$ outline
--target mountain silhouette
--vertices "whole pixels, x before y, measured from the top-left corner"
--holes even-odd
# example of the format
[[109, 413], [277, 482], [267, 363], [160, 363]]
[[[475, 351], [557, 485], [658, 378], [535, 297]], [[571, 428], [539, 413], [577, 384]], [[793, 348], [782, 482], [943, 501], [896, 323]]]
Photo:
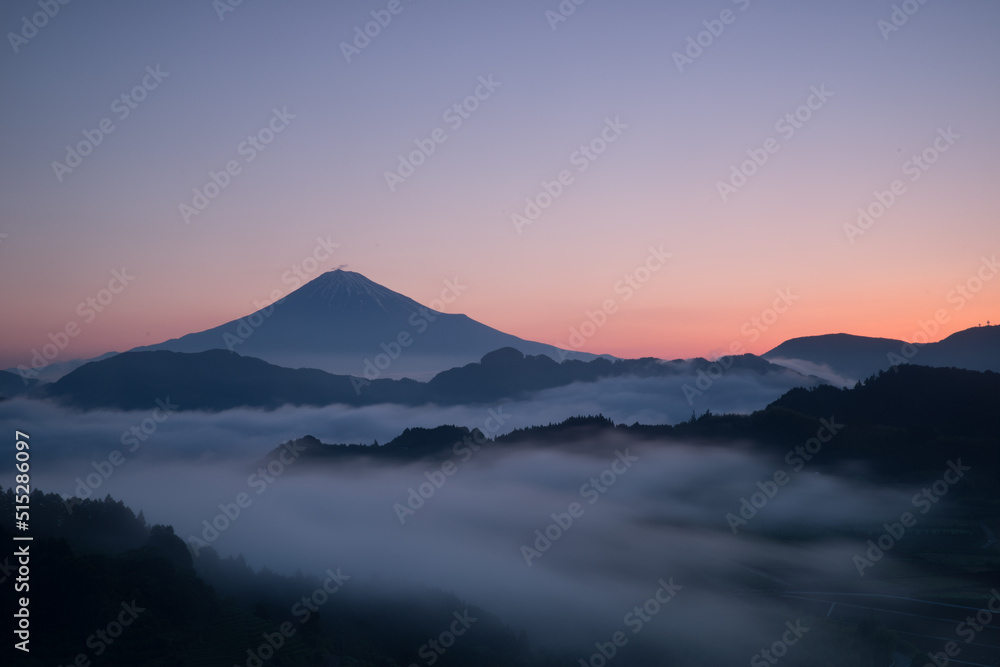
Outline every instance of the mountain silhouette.
[[17, 374], [6, 371], [0, 371], [0, 397], [11, 397], [30, 393], [36, 389], [40, 381], [33, 379], [23, 379]]
[[172, 409], [217, 411], [240, 407], [272, 409], [285, 405], [326, 405], [336, 403], [359, 405], [387, 402], [413, 404], [421, 402], [417, 388], [421, 384], [411, 380], [376, 380], [359, 392], [348, 376], [339, 376], [315, 369], [289, 369], [225, 350], [212, 350], [196, 353], [161, 351], [123, 353], [102, 361], [90, 363], [43, 387], [45, 394], [68, 405], [83, 409], [110, 408], [127, 410], [152, 409], [160, 399], [178, 407]]
[[[553, 346], [525, 340], [492, 328], [461, 314], [448, 314], [432, 309], [372, 281], [358, 273], [339, 269], [325, 273], [289, 294], [274, 304], [213, 328], [154, 345], [139, 347], [132, 351], [164, 350], [191, 353], [223, 348], [290, 368], [315, 368], [334, 373], [374, 379], [396, 377], [428, 379], [439, 371], [476, 361], [489, 352], [504, 347], [515, 348], [526, 354], [565, 358], [592, 359], [595, 355], [563, 351]], [[464, 286], [447, 283], [452, 291], [448, 298], [459, 300]]]
[[[815, 374], [842, 385], [854, 383], [895, 365], [908, 364], [936, 367], [949, 367], [981, 371], [1000, 371], [1000, 326], [992, 325], [972, 328], [957, 332], [937, 342], [921, 344], [892, 339], [857, 336], [842, 333], [803, 337], [788, 340], [762, 355], [767, 360], [794, 368], [800, 372]], [[824, 373], [823, 366], [829, 371]]]
[[[491, 448], [504, 447], [617, 447], [622, 442], [613, 435], [625, 435], [659, 445], [700, 443], [731, 447], [733, 442], [751, 442], [776, 454], [784, 454], [814, 437], [820, 424], [833, 424], [835, 440], [812, 465], [836, 469], [847, 462], [864, 462], [870, 475], [882, 481], [920, 482], [939, 472], [949, 459], [961, 459], [975, 467], [972, 476], [983, 486], [978, 490], [994, 503], [1000, 475], [1000, 373], [901, 364], [849, 389], [827, 385], [792, 389], [765, 407], [750, 414], [705, 414], [677, 424], [618, 424], [600, 415], [574, 417], [558, 423], [517, 428], [491, 439]], [[356, 444], [324, 444], [310, 435], [294, 441], [304, 448], [303, 459], [336, 462], [352, 457], [420, 459], [451, 456], [457, 443], [471, 433], [463, 427], [442, 426], [435, 429], [411, 428], [382, 447]], [[282, 453], [281, 445], [267, 454], [270, 459]], [[851, 475], [859, 475], [862, 469], [851, 467]]]
[[[660, 377], [707, 372], [713, 362], [704, 359], [665, 361], [649, 358], [630, 360], [555, 361], [544, 355], [524, 355], [514, 348], [502, 348], [484, 355], [481, 361], [445, 371], [425, 383], [409, 379], [377, 379], [373, 381], [351, 376], [331, 374], [317, 369], [290, 369], [221, 349], [189, 354], [166, 351], [128, 352], [81, 367], [57, 381], [38, 388], [38, 393], [79, 409], [152, 409], [158, 400], [170, 399], [181, 410], [219, 411], [239, 407], [272, 409], [285, 405], [327, 405], [338, 403], [355, 406], [389, 403], [412, 405], [434, 404], [447, 405], [489, 404], [505, 399], [524, 399], [537, 391], [611, 377]], [[756, 376], [770, 373], [791, 374], [790, 370], [749, 354], [724, 359], [729, 373], [748, 373]], [[819, 379], [801, 376], [801, 385], [815, 385]]]

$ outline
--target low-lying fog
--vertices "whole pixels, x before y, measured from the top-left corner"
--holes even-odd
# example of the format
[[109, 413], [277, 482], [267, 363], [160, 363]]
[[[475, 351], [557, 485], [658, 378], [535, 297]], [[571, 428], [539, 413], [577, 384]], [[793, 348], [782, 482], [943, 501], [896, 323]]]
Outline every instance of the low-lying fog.
[[[794, 590], [861, 589], [863, 584], [853, 561], [859, 542], [824, 539], [780, 542], [766, 535], [889, 520], [907, 508], [913, 490], [876, 488], [806, 468], [795, 473], [778, 457], [763, 454], [745, 442], [728, 447], [640, 444], [619, 436], [557, 449], [545, 444], [515, 449], [489, 445], [453, 456], [447, 472], [440, 461], [394, 464], [357, 461], [317, 464], [295, 459], [277, 474], [258, 475], [255, 462], [279, 443], [311, 433], [325, 442], [385, 442], [408, 426], [450, 423], [483, 428], [488, 408], [364, 408], [286, 409], [268, 413], [240, 410], [217, 414], [175, 412], [131, 451], [120, 437], [154, 413], [71, 413], [47, 404], [17, 400], [0, 403], [0, 424], [11, 434], [16, 428], [31, 434], [34, 487], [68, 496], [106, 464], [113, 449], [125, 460], [91, 493], [99, 499], [109, 492], [154, 523], [170, 523], [185, 541], [195, 536], [224, 556], [243, 554], [252, 567], [319, 573], [336, 566], [361, 579], [374, 575], [440, 587], [496, 614], [517, 629], [526, 629], [535, 644], [551, 643], [590, 656], [595, 644], [624, 629], [628, 612], [652, 599], [664, 582], [675, 585], [675, 595], [649, 622], [642, 641], [727, 662], [742, 653], [745, 659], [780, 636], [796, 612], [775, 601], [763, 613], [757, 592], [779, 586]], [[780, 468], [792, 477], [735, 536], [727, 517]], [[501, 412], [510, 417], [501, 430], [562, 419], [557, 409], [542, 403], [508, 403]], [[231, 513], [240, 493], [248, 497], [237, 518], [222, 520], [220, 503]], [[619, 392], [629, 391], [629, 381], [619, 381]]]

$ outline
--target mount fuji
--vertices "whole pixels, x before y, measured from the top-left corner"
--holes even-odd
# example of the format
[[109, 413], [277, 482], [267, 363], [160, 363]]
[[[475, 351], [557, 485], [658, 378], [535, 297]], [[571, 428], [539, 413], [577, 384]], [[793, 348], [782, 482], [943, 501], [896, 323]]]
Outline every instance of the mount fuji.
[[564, 350], [550, 345], [525, 340], [492, 328], [461, 314], [448, 314], [432, 309], [372, 281], [359, 273], [337, 269], [323, 274], [276, 302], [244, 317], [204, 331], [133, 350], [138, 351], [165, 350], [179, 352], [201, 352], [213, 349], [227, 349], [289, 368], [317, 368], [328, 372], [369, 378], [399, 378], [428, 379], [438, 372], [477, 361], [489, 352], [508, 346], [528, 355], [545, 355], [557, 360], [567, 359], [592, 360], [596, 355]]

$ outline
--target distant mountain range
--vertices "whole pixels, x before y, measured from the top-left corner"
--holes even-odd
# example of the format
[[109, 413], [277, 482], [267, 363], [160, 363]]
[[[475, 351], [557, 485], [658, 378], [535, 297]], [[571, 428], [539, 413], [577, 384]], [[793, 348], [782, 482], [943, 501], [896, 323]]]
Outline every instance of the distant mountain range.
[[[503, 348], [485, 355], [480, 361], [439, 373], [427, 382], [404, 379], [366, 379], [311, 369], [289, 369], [224, 350], [189, 353], [165, 351], [128, 352], [82, 366], [54, 383], [41, 386], [34, 393], [80, 409], [148, 409], [167, 397], [182, 410], [218, 411], [240, 407], [272, 409], [285, 405], [323, 406], [337, 403], [355, 406], [389, 403], [412, 405], [435, 404], [442, 405], [494, 403], [504, 399], [525, 398], [538, 391], [614, 377], [659, 377], [707, 374], [713, 366], [725, 367], [727, 375], [741, 373], [759, 377], [769, 374], [798, 375], [785, 368], [749, 354], [711, 362], [705, 359], [666, 361], [650, 358], [631, 360], [594, 359], [590, 361], [568, 360], [559, 363], [545, 355], [525, 355], [513, 348]], [[802, 385], [816, 385], [819, 379], [800, 376]]]
[[[450, 374], [438, 381], [444, 386], [450, 377], [462, 377], [462, 368], [501, 348], [511, 348], [531, 358], [544, 356], [554, 361], [571, 360], [590, 361], [601, 357], [610, 362], [615, 357], [564, 350], [547, 344], [522, 339], [477, 322], [465, 315], [441, 313], [378, 284], [357, 273], [338, 269], [321, 275], [271, 305], [216, 327], [153, 345], [134, 348], [131, 352], [165, 351], [187, 353], [226, 350], [288, 368], [319, 369], [333, 374], [374, 380], [408, 378], [426, 381], [447, 370]], [[891, 366], [906, 363], [931, 366], [1000, 371], [1000, 325], [963, 330], [935, 343], [913, 345], [901, 340], [856, 336], [842, 333], [794, 338], [761, 355], [768, 361], [841, 386], [851, 385]], [[93, 359], [54, 363], [40, 370], [35, 377], [42, 382], [53, 382], [88, 363], [112, 359], [117, 353], [112, 352]], [[0, 376], [0, 396], [11, 397], [32, 389], [24, 382], [15, 387], [6, 376]], [[572, 367], [556, 372], [549, 366], [547, 379], [519, 378], [519, 389], [538, 388]], [[541, 360], [518, 369], [531, 375], [543, 367]], [[511, 383], [498, 368], [494, 380]], [[464, 386], [475, 394], [482, 394], [482, 390], [469, 383]], [[455, 299], [463, 288], [454, 285]]]
[[911, 344], [900, 340], [856, 336], [843, 333], [796, 338], [785, 342], [762, 355], [765, 359], [811, 375], [816, 375], [840, 385], [851, 384], [892, 366], [906, 363], [935, 367], [950, 367], [983, 371], [987, 370], [1000, 371], [1000, 325], [970, 328], [953, 334], [938, 342], [923, 344]]
[[[464, 315], [439, 312], [378, 284], [358, 273], [338, 269], [325, 273], [286, 296], [275, 304], [219, 326], [154, 345], [136, 348], [132, 351], [169, 351], [191, 353], [217, 349], [226, 349], [285, 367], [320, 369], [332, 373], [377, 379], [407, 377], [426, 380], [441, 371], [476, 361], [493, 350], [509, 346], [529, 355], [546, 355], [554, 359], [593, 359], [596, 355], [563, 350], [553, 346], [522, 339], [482, 324]], [[459, 298], [462, 287], [454, 286], [451, 298]]]

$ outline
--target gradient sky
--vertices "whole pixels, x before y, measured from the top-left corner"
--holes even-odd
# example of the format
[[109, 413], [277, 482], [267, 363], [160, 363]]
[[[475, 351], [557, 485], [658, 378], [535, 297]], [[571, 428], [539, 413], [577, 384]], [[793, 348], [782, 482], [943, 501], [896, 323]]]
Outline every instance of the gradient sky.
[[[57, 362], [153, 343], [244, 316], [275, 290], [289, 288], [282, 276], [313, 253], [319, 236], [341, 245], [312, 275], [341, 265], [427, 304], [455, 277], [468, 288], [448, 308], [520, 337], [568, 347], [571, 330], [610, 297], [621, 307], [581, 349], [624, 356], [689, 357], [727, 349], [737, 341], [758, 354], [794, 336], [839, 332], [910, 339], [940, 309], [948, 316], [939, 336], [1000, 317], [1000, 278], [972, 284], [971, 298], [954, 296], [1000, 248], [996, 160], [1000, 152], [1000, 5], [991, 1], [927, 2], [886, 40], [877, 22], [891, 20], [892, 2], [659, 2], [588, 0], [554, 30], [545, 14], [560, 3], [401, 0], [402, 11], [348, 64], [340, 46], [390, 0], [285, 3], [247, 0], [221, 16], [212, 0], [178, 3], [141, 1], [69, 2], [15, 52], [9, 34], [23, 30], [22, 18], [40, 11], [37, 1], [13, 0], [2, 7], [0, 165], [0, 301], [3, 307], [0, 368], [30, 362], [32, 352], [73, 321], [81, 327]], [[439, 127], [448, 137], [413, 175], [391, 192], [383, 174]], [[177, 209], [232, 159], [242, 172], [188, 225]], [[510, 218], [565, 168], [575, 179], [538, 219], [518, 232]], [[780, 148], [724, 203], [716, 184], [772, 136]], [[106, 117], [116, 128], [60, 183], [51, 166]], [[843, 229], [898, 178], [906, 187], [887, 212], [851, 243]], [[599, 136], [608, 117], [629, 127], [581, 174], [570, 160], [575, 150]], [[673, 56], [726, 9], [736, 18], [680, 73]], [[627, 303], [614, 286], [646, 261], [651, 245], [672, 256]], [[76, 309], [124, 267], [136, 278], [90, 322]], [[275, 107], [296, 116], [249, 164], [237, 147], [269, 123]], [[774, 125], [823, 85], [834, 94], [788, 139]], [[455, 130], [442, 115], [490, 76], [501, 85]], [[948, 127], [959, 137], [915, 183], [903, 168]], [[169, 75], [122, 121], [112, 104], [158, 66]], [[799, 299], [758, 337], [747, 335], [782, 289]]]

